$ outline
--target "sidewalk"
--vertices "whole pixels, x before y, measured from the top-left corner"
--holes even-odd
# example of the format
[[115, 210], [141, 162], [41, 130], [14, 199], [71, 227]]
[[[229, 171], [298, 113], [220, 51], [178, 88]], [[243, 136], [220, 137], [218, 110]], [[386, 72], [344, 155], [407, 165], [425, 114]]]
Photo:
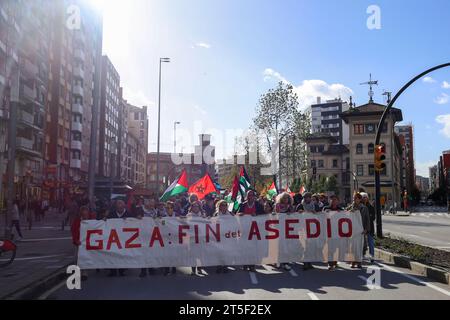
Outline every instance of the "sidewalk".
[[[67, 226], [63, 232], [61, 229], [63, 214], [54, 212], [46, 214], [44, 221], [37, 222], [33, 221], [32, 230], [28, 230], [24, 216], [21, 217], [21, 227], [24, 239], [17, 242], [17, 254], [14, 262], [10, 265], [0, 269], [0, 301], [19, 290], [21, 290], [42, 279], [51, 275], [59, 269], [74, 262], [74, 246], [72, 245], [70, 229]], [[4, 219], [4, 215], [0, 215], [0, 229], [3, 233]]]

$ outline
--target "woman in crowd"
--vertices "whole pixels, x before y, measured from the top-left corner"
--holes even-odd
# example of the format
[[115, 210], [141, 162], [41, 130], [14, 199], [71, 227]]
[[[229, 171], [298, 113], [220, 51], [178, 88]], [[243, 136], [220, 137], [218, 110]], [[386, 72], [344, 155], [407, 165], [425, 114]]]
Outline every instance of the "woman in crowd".
[[[219, 217], [219, 218], [223, 216], [232, 216], [232, 214], [228, 209], [228, 203], [224, 200], [219, 200], [216, 205], [216, 211], [214, 214], [215, 217]], [[228, 266], [217, 266], [216, 273], [227, 273], [228, 271]]]
[[[293, 204], [293, 200], [290, 194], [286, 192], [284, 192], [277, 196], [276, 200], [275, 211], [280, 214], [289, 214], [295, 211], [292, 204]], [[291, 270], [291, 266], [287, 263], [282, 263], [275, 266], [278, 268], [282, 268], [286, 270], [286, 271], [290, 271]]]
[[[186, 217], [203, 217], [203, 215], [201, 209], [202, 206], [200, 200], [199, 202], [198, 200], [191, 203], [189, 211]], [[191, 275], [195, 275], [198, 273], [203, 273], [200, 271], [202, 271], [200, 267], [191, 267], [192, 270]]]
[[214, 201], [214, 197], [210, 194], [205, 197], [205, 201], [203, 205], [202, 209], [205, 215], [205, 217], [211, 217], [215, 215], [216, 209]]
[[313, 201], [312, 195], [310, 192], [306, 192], [303, 194], [303, 198], [302, 203], [297, 206], [296, 211], [300, 213], [305, 212], [318, 212], [319, 210], [319, 208], [317, 204]]
[[[359, 193], [355, 193], [354, 197], [353, 198], [353, 202], [347, 209], [348, 211], [355, 212], [359, 212], [361, 216], [364, 230], [363, 232], [364, 236], [369, 232], [370, 228], [370, 219], [367, 207], [362, 203], [362, 195]], [[351, 268], [362, 268], [362, 262], [360, 261], [352, 261], [351, 264]]]

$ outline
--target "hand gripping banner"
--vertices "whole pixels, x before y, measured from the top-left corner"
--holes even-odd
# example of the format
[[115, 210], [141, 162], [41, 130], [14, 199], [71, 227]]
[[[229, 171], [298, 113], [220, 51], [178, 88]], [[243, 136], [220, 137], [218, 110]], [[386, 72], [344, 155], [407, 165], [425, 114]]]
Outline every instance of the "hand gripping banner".
[[357, 212], [328, 212], [315, 214], [311, 213], [276, 214], [236, 217], [231, 215], [209, 218], [173, 218], [113, 219], [105, 221], [88, 220], [81, 223], [81, 244], [78, 251], [78, 266], [83, 269], [104, 268], [128, 268], [173, 267], [235, 265], [255, 265], [290, 262], [360, 261], [362, 257], [364, 239], [361, 215]]

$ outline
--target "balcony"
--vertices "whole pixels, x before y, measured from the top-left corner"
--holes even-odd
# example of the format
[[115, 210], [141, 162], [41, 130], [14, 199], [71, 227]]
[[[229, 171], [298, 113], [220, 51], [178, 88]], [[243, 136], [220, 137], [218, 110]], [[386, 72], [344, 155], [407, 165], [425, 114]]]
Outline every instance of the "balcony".
[[79, 49], [77, 49], [74, 51], [74, 55], [75, 59], [77, 59], [83, 62], [85, 61], [85, 55], [83, 51]]
[[71, 159], [70, 163], [70, 167], [76, 169], [81, 169], [81, 160], [79, 159]]
[[24, 69], [25, 71], [29, 76], [34, 78], [38, 73], [38, 71], [39, 71], [37, 66], [27, 59], [26, 58], [24, 65]]
[[33, 125], [34, 125], [34, 116], [31, 114], [23, 110], [20, 110], [19, 113], [19, 120], [26, 124]]
[[77, 113], [82, 115], [83, 113], [83, 107], [82, 105], [78, 103], [74, 103], [73, 105], [72, 103], [72, 112]]
[[82, 123], [73, 121], [72, 124], [71, 129], [74, 131], [82, 132]]
[[25, 149], [29, 150], [33, 150], [33, 141], [23, 137], [17, 137], [16, 144], [17, 142], [17, 148]]
[[23, 92], [22, 90], [23, 96], [24, 98], [28, 99], [33, 102], [34, 101], [36, 100], [37, 96], [37, 94], [35, 88], [31, 88], [26, 85], [23, 85]]
[[84, 73], [83, 69], [80, 68], [82, 67], [77, 66], [75, 68], [74, 66], [73, 73], [74, 77], [81, 79], [84, 79]]
[[74, 85], [73, 90], [73, 94], [83, 97], [84, 97], [84, 88], [80, 85], [76, 84], [78, 85]]
[[72, 140], [71, 143], [71, 149], [76, 150], [80, 150], [81, 152], [82, 148], [82, 142], [80, 141]]

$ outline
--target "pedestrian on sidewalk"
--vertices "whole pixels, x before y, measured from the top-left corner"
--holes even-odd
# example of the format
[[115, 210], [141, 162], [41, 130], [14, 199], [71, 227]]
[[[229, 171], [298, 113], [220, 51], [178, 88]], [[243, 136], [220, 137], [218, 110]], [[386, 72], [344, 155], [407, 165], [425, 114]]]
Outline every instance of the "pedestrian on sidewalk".
[[11, 223], [10, 229], [11, 227], [11, 231], [14, 229], [12, 229], [14, 226], [19, 236], [18, 241], [19, 239], [19, 241], [23, 239], [23, 237], [20, 226], [20, 217], [19, 206], [19, 202], [18, 200], [14, 200], [12, 208]]
[[[86, 220], [93, 220], [97, 219], [95, 213], [91, 212], [89, 208], [90, 207], [84, 206], [80, 208], [80, 210], [79, 215], [74, 219], [72, 224], [71, 227], [71, 231], [73, 244], [75, 245], [76, 251], [76, 258], [78, 258], [78, 254], [79, 246], [81, 245], [80, 232], [81, 221]], [[87, 280], [87, 272], [86, 270], [82, 270], [81, 275], [81, 279], [83, 280]]]

